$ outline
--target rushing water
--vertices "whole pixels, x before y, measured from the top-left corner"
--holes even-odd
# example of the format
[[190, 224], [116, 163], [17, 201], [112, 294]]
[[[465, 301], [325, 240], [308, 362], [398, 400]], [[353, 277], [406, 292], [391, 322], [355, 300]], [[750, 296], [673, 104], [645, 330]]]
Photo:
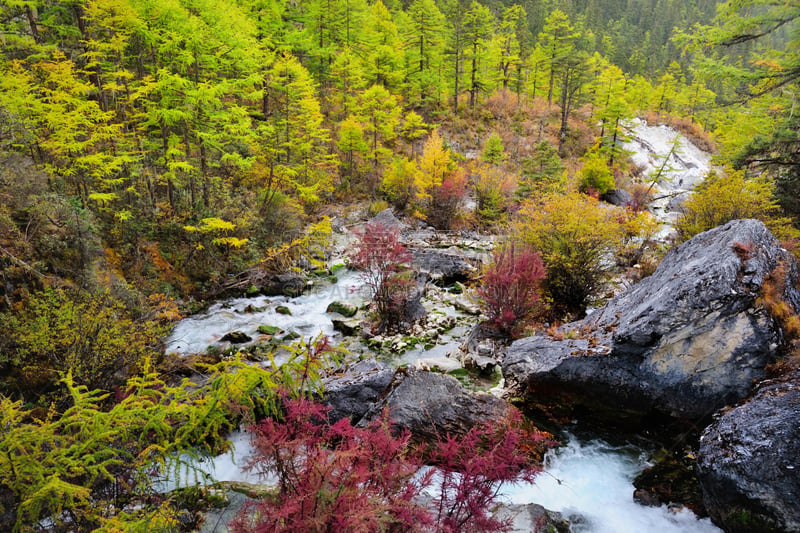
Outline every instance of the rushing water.
[[[544, 470], [535, 483], [514, 485], [503, 492], [506, 499], [515, 504], [536, 503], [565, 515], [572, 523], [574, 533], [708, 533], [720, 531], [706, 519], [700, 520], [690, 511], [638, 505], [633, 499], [633, 480], [648, 464], [646, 450], [632, 445], [616, 446], [599, 439], [585, 439], [568, 435], [564, 445], [547, 454]], [[207, 312], [182, 320], [167, 341], [167, 352], [180, 355], [203, 352], [210, 346], [223, 347], [220, 338], [230, 331], [242, 331], [257, 340], [259, 325], [269, 325], [310, 338], [322, 333], [336, 341], [339, 337], [326, 310], [329, 303], [336, 300], [359, 304], [363, 302], [363, 283], [355, 273], [343, 271], [337, 284], [322, 283], [297, 298], [272, 297], [239, 298], [213, 305]], [[684, 194], [700, 181], [708, 171], [710, 158], [673, 130], [662, 126], [653, 127], [636, 120], [631, 126], [632, 138], [625, 146], [637, 164], [647, 168], [650, 174], [663, 165], [663, 159], [669, 155], [666, 177], [653, 186], [660, 198], [651, 209], [659, 220], [666, 223], [668, 231], [675, 216], [669, 205], [670, 199]], [[230, 452], [197, 465], [218, 481], [265, 482], [243, 468], [252, 449], [246, 433], [238, 432], [231, 436], [234, 446]], [[462, 325], [449, 332], [433, 347], [411, 349], [399, 358], [398, 362], [412, 364], [416, 358], [442, 358], [457, 347], [470, 329]], [[277, 306], [286, 306], [292, 315], [277, 313]], [[677, 135], [679, 148], [672, 150]], [[188, 478], [176, 484], [191, 483]]]
[[504, 493], [513, 503], [537, 503], [551, 510], [561, 512], [572, 524], [571, 531], [578, 533], [717, 533], [721, 531], [707, 519], [699, 520], [689, 509], [673, 510], [665, 506], [648, 508], [633, 501], [633, 480], [648, 464], [646, 451], [637, 446], [629, 445], [616, 446], [599, 439], [583, 439], [568, 434], [566, 443], [547, 454], [543, 471], [534, 484], [519, 484], [508, 488]]
[[[339, 334], [334, 331], [330, 313], [326, 313], [327, 305], [336, 300], [360, 305], [363, 301], [363, 283], [356, 272], [342, 271], [336, 284], [322, 280], [311, 290], [300, 296], [292, 298], [284, 296], [269, 297], [265, 296], [232, 299], [212, 305], [206, 312], [181, 320], [173, 330], [166, 343], [166, 353], [184, 355], [203, 352], [210, 346], [224, 346], [219, 340], [229, 332], [240, 331], [255, 339], [259, 337], [258, 326], [265, 325], [280, 327], [285, 333], [295, 332], [307, 339], [323, 334], [335, 340]], [[280, 306], [286, 307], [291, 314], [283, 314], [277, 311]]]
[[630, 157], [634, 164], [642, 168], [645, 180], [652, 184], [653, 200], [648, 207], [658, 221], [665, 225], [660, 237], [665, 240], [673, 231], [672, 227], [679, 215], [679, 204], [705, 177], [711, 168], [711, 156], [700, 149], [680, 133], [667, 126], [661, 125], [652, 126], [639, 119], [634, 119], [628, 124], [629, 140], [623, 144], [623, 148], [630, 153]]

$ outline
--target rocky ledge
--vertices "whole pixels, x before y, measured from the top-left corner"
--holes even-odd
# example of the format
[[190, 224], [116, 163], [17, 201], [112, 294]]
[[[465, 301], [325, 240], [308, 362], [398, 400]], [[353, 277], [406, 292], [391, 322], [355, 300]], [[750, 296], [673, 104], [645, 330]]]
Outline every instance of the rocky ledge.
[[800, 295], [794, 285], [798, 273], [793, 259], [759, 220], [736, 220], [699, 235], [668, 252], [654, 274], [624, 292], [585, 319], [562, 327], [555, 336], [537, 335], [512, 343], [501, 365], [510, 393], [556, 416], [571, 417], [577, 408], [614, 417], [629, 415], [639, 420], [648, 415], [659, 414], [690, 421], [707, 420], [714, 411], [749, 395], [755, 382], [764, 378], [765, 369], [783, 340], [780, 323], [767, 311], [770, 305], [779, 304], [800, 310]]
[[763, 382], [750, 401], [720, 414], [702, 435], [697, 458], [697, 471], [706, 508], [715, 523], [730, 533], [757, 533], [779, 531], [800, 531], [800, 407], [800, 371], [791, 377]]

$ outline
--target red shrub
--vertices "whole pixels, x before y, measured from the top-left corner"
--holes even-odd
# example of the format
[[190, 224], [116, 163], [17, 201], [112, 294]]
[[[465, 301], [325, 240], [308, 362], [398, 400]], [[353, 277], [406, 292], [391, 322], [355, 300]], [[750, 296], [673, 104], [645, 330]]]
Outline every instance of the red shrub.
[[461, 207], [468, 193], [468, 178], [463, 170], [458, 171], [451, 173], [445, 177], [440, 185], [435, 187], [431, 191], [431, 200], [430, 211], [427, 217], [428, 222], [438, 229], [451, 229], [454, 222], [460, 214]]
[[483, 302], [484, 311], [493, 327], [502, 332], [513, 336], [519, 334], [519, 330], [543, 307], [540, 296], [540, 284], [546, 274], [540, 255], [529, 248], [509, 244], [494, 251], [494, 261], [484, 275], [482, 285], [477, 291]]
[[363, 230], [357, 233], [358, 239], [354, 249], [349, 257], [352, 266], [362, 271], [367, 285], [372, 293], [374, 308], [379, 320], [385, 328], [399, 321], [403, 309], [415, 286], [415, 281], [409, 267], [413, 255], [399, 242], [399, 231], [380, 222], [375, 221], [366, 224]]
[[474, 427], [460, 440], [449, 436], [430, 446], [430, 452], [427, 457], [438, 469], [434, 487], [439, 490], [432, 507], [437, 533], [456, 533], [460, 532], [481, 533], [508, 531], [511, 527], [512, 518], [500, 520], [491, 515], [498, 503], [498, 494], [503, 484], [523, 481], [531, 482], [541, 469], [533, 465], [533, 456], [542, 453], [546, 446], [552, 445], [548, 435], [534, 430], [523, 429], [521, 416], [514, 410], [507, 420], [493, 427], [488, 424]]
[[[286, 400], [284, 420], [267, 419], [251, 429], [255, 451], [249, 468], [268, 476], [277, 477], [278, 491], [243, 508], [230, 526], [235, 533], [261, 533], [374, 532], [489, 533], [509, 530], [509, 522], [492, 518], [500, 487], [505, 483], [531, 479], [539, 471], [532, 463], [533, 451], [540, 452], [547, 443], [546, 434], [522, 428], [520, 415], [515, 412], [505, 421], [494, 427], [487, 425], [473, 428], [461, 439], [446, 437], [424, 449], [413, 449], [408, 446], [408, 433], [397, 435], [389, 427], [387, 414], [363, 428], [353, 428], [346, 417], [332, 425], [327, 424], [327, 408], [303, 399]], [[420, 473], [423, 457], [432, 462], [436, 468]], [[423, 501], [423, 490], [432, 487], [433, 497], [430, 503]]]
[[431, 522], [429, 513], [415, 502], [422, 489], [421, 482], [414, 477], [419, 467], [418, 459], [408, 453], [408, 435], [393, 436], [385, 417], [361, 429], [354, 428], [346, 418], [332, 425], [326, 424], [327, 408], [302, 399], [286, 401], [285, 421], [268, 419], [251, 429], [255, 449], [250, 468], [265, 475], [277, 477], [279, 489], [277, 493], [246, 506], [231, 525], [234, 533], [284, 533], [409, 531], [424, 531]]

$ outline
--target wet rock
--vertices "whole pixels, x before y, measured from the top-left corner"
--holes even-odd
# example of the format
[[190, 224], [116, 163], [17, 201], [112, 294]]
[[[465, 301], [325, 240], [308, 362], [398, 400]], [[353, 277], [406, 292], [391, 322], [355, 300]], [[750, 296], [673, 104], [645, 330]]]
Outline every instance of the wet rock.
[[414, 267], [417, 271], [427, 275], [431, 281], [440, 285], [451, 285], [457, 282], [464, 282], [476, 273], [477, 269], [469, 262], [463, 254], [455, 250], [449, 251], [427, 248], [412, 250]]
[[240, 331], [233, 331], [224, 335], [220, 340], [223, 342], [229, 342], [232, 344], [239, 344], [246, 343], [252, 341], [252, 337]]
[[764, 382], [751, 400], [718, 416], [702, 435], [697, 460], [697, 469], [706, 508], [713, 521], [729, 533], [756, 533], [777, 531], [792, 532], [800, 531], [800, 461], [800, 373], [795, 373], [791, 378]]
[[582, 321], [566, 325], [555, 339], [541, 334], [513, 342], [503, 360], [503, 373], [514, 394], [525, 395], [534, 402], [581, 406], [590, 410], [605, 409], [613, 417], [615, 411], [643, 416], [654, 412], [689, 420], [707, 419], [714, 411], [748, 396], [754, 382], [763, 378], [766, 364], [771, 361], [782, 339], [780, 326], [757, 302], [768, 282], [789, 306], [800, 310], [800, 295], [794, 287], [797, 271], [793, 260], [760, 221], [739, 219], [699, 235], [668, 252], [654, 274], [627, 290]]
[[332, 323], [333, 329], [341, 333], [345, 336], [354, 336], [358, 334], [361, 328], [362, 320], [357, 318], [343, 318], [345, 319], [332, 318]]
[[287, 315], [291, 316], [292, 314], [291, 310], [286, 306], [280, 305], [278, 306], [277, 306], [275, 310], [277, 314]]
[[570, 533], [570, 523], [564, 518], [562, 514], [557, 512], [548, 510], [542, 506], [537, 504], [531, 503], [532, 504], [502, 505], [495, 514], [496, 518], [500, 519], [511, 518], [511, 533], [549, 532], [550, 533]]
[[326, 309], [326, 313], [337, 313], [343, 316], [348, 318], [352, 317], [356, 314], [358, 310], [357, 306], [350, 303], [338, 301], [334, 301], [329, 304]]
[[360, 423], [364, 424], [379, 415], [384, 408], [388, 408], [392, 422], [402, 429], [408, 429], [416, 442], [432, 442], [448, 433], [452, 435], [463, 435], [476, 425], [481, 423], [502, 420], [510, 412], [511, 406], [503, 400], [484, 393], [474, 393], [467, 390], [453, 376], [412, 369], [406, 369], [397, 373], [382, 401], [369, 410]]
[[271, 276], [264, 281], [261, 287], [261, 292], [268, 296], [288, 296], [293, 297], [301, 295], [306, 287], [306, 282], [304, 278], [298, 274], [294, 273], [283, 273]]
[[625, 189], [611, 189], [602, 196], [602, 200], [613, 205], [623, 207], [630, 205], [632, 203], [633, 199], [632, 195]]
[[256, 329], [259, 333], [272, 336], [282, 332], [282, 329], [276, 326], [266, 325], [261, 325]]
[[699, 517], [707, 516], [703, 502], [701, 489], [695, 473], [695, 455], [690, 451], [679, 446], [675, 449], [669, 450], [663, 449], [655, 454], [654, 462], [636, 477], [633, 482], [635, 489], [633, 497], [636, 502], [649, 506], [674, 505], [683, 506], [691, 510]]
[[347, 417], [353, 423], [358, 422], [376, 402], [380, 399], [381, 395], [390, 383], [395, 373], [395, 369], [387, 364], [373, 360], [355, 362], [323, 380], [324, 392], [322, 399], [323, 403], [330, 407], [329, 418], [332, 422]]

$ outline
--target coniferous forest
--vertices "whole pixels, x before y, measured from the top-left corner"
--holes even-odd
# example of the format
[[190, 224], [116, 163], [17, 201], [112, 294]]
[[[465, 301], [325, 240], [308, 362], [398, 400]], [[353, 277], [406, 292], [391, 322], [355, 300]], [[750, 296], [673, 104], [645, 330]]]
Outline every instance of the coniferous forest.
[[[606, 294], [609, 280], [635, 266], [641, 278], [653, 271], [668, 247], [735, 218], [760, 218], [789, 252], [797, 253], [800, 236], [800, 33], [798, 1], [548, 0], [0, 0], [0, 527], [15, 531], [190, 531], [180, 512], [213, 504], [210, 492], [162, 491], [155, 481], [158, 473], [188, 469], [191, 458], [224, 452], [226, 434], [241, 425], [255, 424], [259, 453], [277, 458], [280, 487], [231, 526], [238, 531], [502, 531], [503, 524], [477, 511], [465, 517], [456, 512], [482, 482], [475, 480], [431, 515], [414, 498], [426, 480], [409, 474], [432, 462], [455, 472], [469, 464], [497, 483], [534, 474], [549, 437], [516, 417], [426, 446], [381, 419], [363, 428], [324, 425], [326, 415], [314, 402], [327, 369], [348, 356], [322, 338], [293, 344], [282, 365], [260, 366], [204, 353], [180, 362], [164, 354], [164, 340], [176, 322], [220, 299], [261, 292], [265, 278], [331, 268], [324, 259], [334, 220], [363, 221], [388, 208], [408, 223], [452, 234], [497, 235], [492, 263], [473, 282], [488, 327], [509, 340], [584, 316]], [[714, 169], [685, 205], [672, 242], [653, 244], [659, 227], [646, 210], [657, 177], [642, 172], [623, 149], [633, 120], [669, 126], [714, 157]], [[390, 331], [402, 323], [410, 257], [388, 228], [375, 224], [357, 235], [349, 266], [369, 272], [374, 332]], [[329, 495], [292, 467], [311, 456], [339, 486]], [[621, 188], [629, 192], [625, 207], [611, 211], [602, 200]], [[796, 318], [781, 310], [787, 340], [800, 333]], [[314, 510], [296, 503], [314, 493]]]

